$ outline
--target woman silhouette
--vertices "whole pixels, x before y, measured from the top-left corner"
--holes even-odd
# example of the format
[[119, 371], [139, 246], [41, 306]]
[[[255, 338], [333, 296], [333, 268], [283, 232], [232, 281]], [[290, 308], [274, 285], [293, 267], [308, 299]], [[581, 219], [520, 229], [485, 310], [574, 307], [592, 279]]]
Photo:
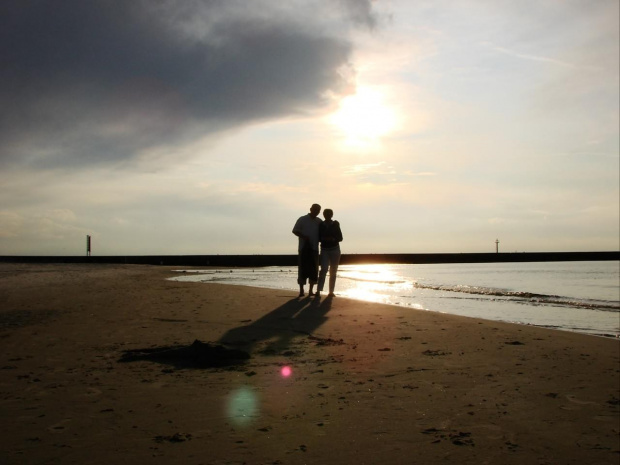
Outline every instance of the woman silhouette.
[[320, 258], [320, 270], [317, 289], [317, 297], [323, 289], [327, 273], [329, 269], [329, 292], [328, 297], [335, 297], [334, 293], [338, 267], [339, 265], [341, 254], [339, 243], [344, 239], [341, 230], [339, 222], [332, 220], [333, 214], [333, 210], [329, 209], [325, 209], [323, 215], [325, 219], [319, 226], [319, 241], [321, 245]]

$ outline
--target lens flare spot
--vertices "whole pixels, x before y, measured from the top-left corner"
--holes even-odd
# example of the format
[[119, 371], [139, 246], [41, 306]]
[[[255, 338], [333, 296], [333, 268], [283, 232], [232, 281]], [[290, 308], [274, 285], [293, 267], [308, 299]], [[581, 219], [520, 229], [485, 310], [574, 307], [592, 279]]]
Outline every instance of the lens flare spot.
[[284, 378], [288, 378], [292, 373], [292, 371], [291, 367], [287, 366], [285, 366], [281, 368], [281, 374]]
[[227, 407], [227, 415], [233, 423], [239, 426], [244, 426], [249, 424], [259, 415], [257, 398], [254, 392], [250, 389], [246, 387], [241, 387], [231, 394]]

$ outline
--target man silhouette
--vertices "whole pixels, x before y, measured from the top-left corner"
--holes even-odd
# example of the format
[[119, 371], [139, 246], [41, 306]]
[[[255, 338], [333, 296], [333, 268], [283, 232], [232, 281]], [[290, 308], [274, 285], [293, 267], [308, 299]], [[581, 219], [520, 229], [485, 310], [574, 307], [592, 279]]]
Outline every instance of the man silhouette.
[[321, 210], [321, 206], [317, 204], [313, 204], [310, 209], [309, 213], [299, 218], [296, 223], [292, 231], [299, 239], [298, 252], [298, 282], [300, 289], [299, 297], [304, 296], [304, 286], [307, 279], [309, 283], [309, 295], [313, 295], [313, 288], [318, 280], [318, 272], [319, 250], [318, 244], [319, 240], [319, 226], [322, 221], [318, 216]]

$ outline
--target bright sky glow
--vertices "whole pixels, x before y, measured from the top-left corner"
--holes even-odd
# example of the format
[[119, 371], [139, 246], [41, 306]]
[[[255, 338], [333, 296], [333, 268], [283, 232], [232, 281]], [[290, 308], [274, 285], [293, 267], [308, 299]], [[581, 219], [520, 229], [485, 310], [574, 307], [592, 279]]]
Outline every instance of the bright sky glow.
[[345, 144], [354, 148], [364, 149], [374, 146], [379, 142], [380, 138], [389, 134], [396, 129], [398, 124], [395, 109], [389, 106], [381, 92], [369, 87], [359, 87], [355, 95], [345, 97], [341, 100], [339, 109], [331, 118], [331, 122], [340, 130], [345, 140]]
[[520, 1], [293, 0], [217, 1], [167, 1], [152, 9], [149, 3], [66, 0], [62, 2], [12, 2], [3, 10], [0, 84], [0, 255], [84, 255], [87, 234], [92, 236], [92, 255], [203, 254], [295, 254], [297, 243], [290, 229], [314, 202], [332, 209], [344, 232], [343, 253], [494, 252], [497, 237], [502, 251], [563, 251], [618, 250], [620, 246], [620, 149], [619, 4], [617, 0], [559, 2]]

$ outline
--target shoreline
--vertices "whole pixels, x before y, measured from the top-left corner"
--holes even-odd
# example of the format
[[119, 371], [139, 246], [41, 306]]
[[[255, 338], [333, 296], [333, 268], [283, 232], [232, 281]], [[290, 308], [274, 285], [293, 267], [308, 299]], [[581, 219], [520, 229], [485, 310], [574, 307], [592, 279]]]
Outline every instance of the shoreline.
[[[484, 307], [470, 307], [464, 310], [458, 303], [461, 295], [458, 290], [450, 289], [454, 294], [448, 300], [444, 294], [438, 301], [436, 294], [433, 302], [427, 297], [414, 298], [411, 290], [397, 292], [393, 291], [361, 292], [351, 292], [350, 285], [340, 282], [338, 298], [349, 298], [365, 302], [375, 302], [404, 308], [484, 319], [488, 321], [500, 321], [508, 323], [610, 338], [615, 339], [620, 337], [618, 325], [618, 301], [599, 301], [603, 314], [580, 316], [589, 319], [576, 324], [576, 315], [569, 312], [581, 312], [592, 309], [594, 300], [580, 299], [586, 303], [580, 308], [576, 302], [581, 298], [574, 297], [561, 297], [553, 293], [549, 302], [539, 299], [546, 296], [539, 294], [532, 304], [529, 297], [510, 302], [493, 297], [501, 294], [482, 294], [473, 296], [484, 300]], [[176, 270], [178, 275], [169, 279], [198, 284], [213, 282], [230, 285], [238, 285], [278, 290], [282, 289], [298, 291], [295, 283], [296, 267], [276, 267], [261, 269], [248, 270], [241, 267], [183, 267]], [[555, 318], [545, 318], [544, 314], [547, 310], [554, 314], [554, 307], [562, 307], [563, 320], [559, 313]], [[435, 288], [438, 293], [445, 291], [446, 287]], [[520, 307], [524, 304], [530, 310], [523, 312]], [[388, 279], [410, 279], [400, 276]], [[428, 270], [437, 265], [429, 265], [424, 269]], [[282, 272], [286, 276], [290, 275], [290, 279], [282, 278]], [[466, 297], [473, 293], [463, 292]], [[538, 312], [534, 308], [539, 308], [543, 310]]]
[[[620, 354], [616, 340], [375, 303], [346, 299], [296, 299], [296, 292], [222, 284], [197, 285], [166, 280], [176, 275], [172, 268], [159, 266], [0, 264], [1, 413], [8, 421], [3, 422], [0, 455], [4, 464], [62, 463], [143, 463], [156, 457], [171, 464], [274, 463], [353, 463], [370, 464], [459, 462], [464, 464], [581, 463], [616, 464], [620, 453]], [[199, 365], [191, 348], [195, 340], [248, 354], [249, 359]], [[127, 354], [141, 354], [142, 358], [127, 359]]]
[[[484, 318], [473, 316], [463, 315], [437, 310], [417, 308], [397, 303], [385, 302], [378, 302], [370, 300], [358, 299], [351, 297], [336, 295], [338, 300], [347, 299], [356, 302], [361, 302], [373, 304], [392, 306], [410, 310], [417, 312], [426, 312], [437, 313], [443, 315], [450, 315], [477, 320], [481, 320], [489, 322], [498, 322], [506, 324], [543, 329], [553, 331], [563, 331], [588, 336], [606, 338], [616, 340], [620, 340], [620, 333], [598, 333], [573, 330], [565, 328], [539, 325], [528, 323], [523, 323], [516, 321], [496, 320], [488, 318]], [[193, 281], [185, 281], [193, 284], [200, 285], [216, 284], [228, 286], [247, 287], [258, 289], [266, 289], [276, 291], [282, 290], [284, 291], [297, 292], [294, 288], [288, 289], [273, 287], [268, 287], [254, 286], [250, 284], [228, 283], [221, 283], [217, 282], [213, 283]], [[169, 280], [176, 281], [175, 277], [169, 278]]]

